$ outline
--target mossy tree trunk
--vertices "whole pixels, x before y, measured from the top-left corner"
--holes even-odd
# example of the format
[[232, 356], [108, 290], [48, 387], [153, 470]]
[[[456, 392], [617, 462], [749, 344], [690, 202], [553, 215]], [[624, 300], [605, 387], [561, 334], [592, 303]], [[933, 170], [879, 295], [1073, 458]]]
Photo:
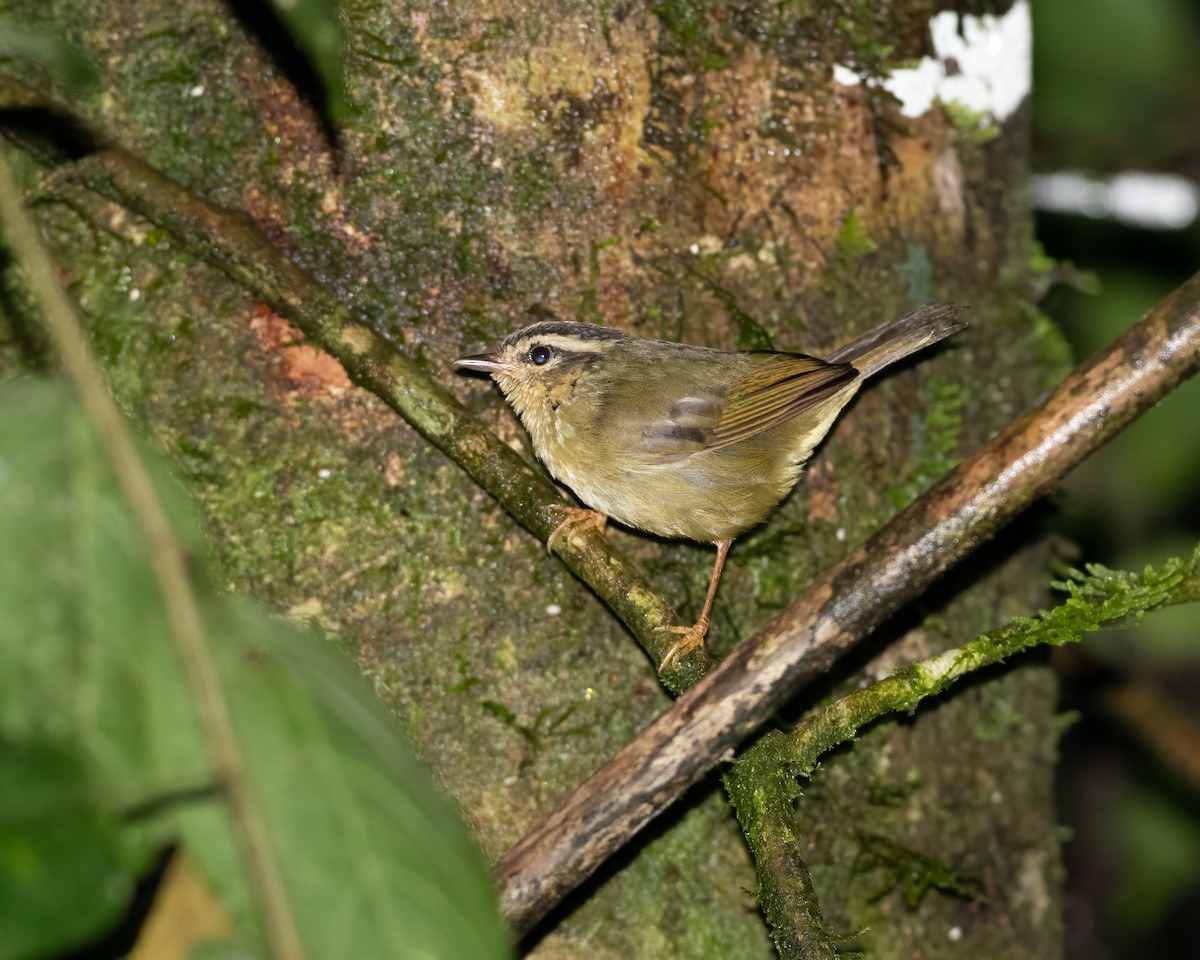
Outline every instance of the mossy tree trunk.
[[[217, 0], [136, 4], [10, 0], [0, 11], [74, 38], [107, 73], [101, 87], [71, 101], [98, 126], [209, 201], [246, 211], [278, 244], [425, 366], [515, 445], [525, 436], [493, 390], [452, 376], [448, 364], [546, 311], [646, 334], [726, 347], [826, 350], [924, 300], [968, 302], [972, 327], [956, 347], [889, 376], [855, 402], [795, 493], [768, 523], [733, 547], [708, 643], [723, 653], [926, 485], [954, 456], [974, 447], [1044, 390], [1057, 343], [1028, 300], [1033, 243], [1026, 201], [1026, 121], [1020, 110], [988, 139], [936, 107], [909, 119], [878, 86], [835, 84], [832, 65], [849, 63], [865, 78], [927, 51], [931, 2], [821, 3], [791, 7], [689, 3], [343, 3], [348, 91], [358, 110], [336, 147], [278, 58]], [[225, 276], [182, 253], [171, 237], [24, 163], [29, 193], [125, 410], [168, 451], [199, 499], [226, 582], [287, 615], [317, 622], [351, 649], [494, 857], [669, 703], [650, 664], [607, 611], [456, 467]], [[1058, 857], [1053, 805], [1054, 683], [1045, 668], [1024, 662], [899, 722], [879, 724], [817, 771], [795, 812], [794, 828], [831, 926], [861, 937], [873, 957], [1048, 957], [1058, 954]], [[755, 872], [715, 779], [580, 894], [533, 950], [536, 956], [769, 957], [773, 951], [753, 898]], [[958, 642], [1038, 603], [1045, 576], [1030, 538], [1015, 534], [901, 618], [875, 650], [832, 678], [829, 689]], [[708, 550], [613, 531], [685, 613], [699, 609], [712, 557]], [[978, 901], [924, 887], [937, 860], [984, 894]], [[0, 354], [7, 375], [28, 359], [28, 342], [6, 335]]]

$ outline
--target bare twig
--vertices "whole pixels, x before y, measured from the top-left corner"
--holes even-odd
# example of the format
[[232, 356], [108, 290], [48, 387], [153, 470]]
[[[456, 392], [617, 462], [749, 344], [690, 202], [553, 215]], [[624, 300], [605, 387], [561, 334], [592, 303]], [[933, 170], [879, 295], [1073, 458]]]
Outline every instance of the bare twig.
[[1163, 765], [1175, 773], [1196, 796], [1200, 796], [1200, 728], [1190, 716], [1158, 691], [1142, 683], [1127, 681], [1107, 692], [1103, 701], [1107, 708], [1152, 755], [1156, 756]]
[[0, 154], [0, 224], [41, 308], [66, 372], [78, 392], [147, 544], [171, 633], [179, 649], [214, 773], [229, 805], [231, 823], [245, 872], [260, 908], [274, 954], [281, 960], [303, 960], [303, 953], [288, 900], [270, 847], [264, 820], [249, 787], [245, 765], [186, 570], [183, 549], [174, 534], [129, 431], [106, 388], [74, 313], [56, 278], [54, 269], [39, 241], [32, 221], [21, 207], [19, 194], [4, 158]]
[[807, 684], [828, 669], [838, 657], [1034, 501], [1052, 489], [1070, 469], [1200, 368], [1200, 273], [1177, 290], [1098, 357], [1072, 373], [1038, 412], [1020, 418], [821, 578], [806, 593], [740, 647], [640, 735], [563, 801], [562, 805], [516, 844], [497, 865], [503, 908], [519, 933], [527, 932], [549, 909]]

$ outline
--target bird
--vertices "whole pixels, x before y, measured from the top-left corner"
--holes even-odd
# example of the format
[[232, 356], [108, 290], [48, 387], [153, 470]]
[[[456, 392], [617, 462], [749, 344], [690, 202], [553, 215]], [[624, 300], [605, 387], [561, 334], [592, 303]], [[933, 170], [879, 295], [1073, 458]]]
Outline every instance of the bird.
[[764, 351], [738, 352], [632, 336], [613, 328], [577, 321], [544, 318], [508, 335], [493, 352], [457, 358], [454, 369], [491, 376], [529, 434], [534, 452], [557, 481], [570, 489], [586, 509], [573, 508], [548, 540], [548, 547], [565, 527], [587, 522], [603, 529], [607, 519], [657, 536], [713, 544], [717, 552], [702, 612], [693, 627], [660, 627], [681, 636], [659, 666], [660, 673], [704, 641], [723, 567], [734, 539], [762, 522], [798, 481], [808, 458], [865, 380], [889, 366], [964, 329], [961, 305], [937, 302], [880, 325], [822, 359], [803, 353]]

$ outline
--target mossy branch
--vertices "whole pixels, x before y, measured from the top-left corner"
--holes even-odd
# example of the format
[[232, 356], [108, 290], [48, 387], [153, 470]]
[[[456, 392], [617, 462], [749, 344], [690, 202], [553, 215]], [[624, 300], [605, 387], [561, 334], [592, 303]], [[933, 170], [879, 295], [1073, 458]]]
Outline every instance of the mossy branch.
[[[341, 363], [354, 383], [381, 398], [416, 430], [458, 464], [524, 527], [545, 542], [567, 517], [568, 504], [554, 485], [503, 443], [409, 357], [376, 332], [368, 318], [345, 304], [287, 257], [245, 213], [208, 204], [136, 156], [93, 131], [76, 116], [15, 79], [0, 73], [0, 131], [66, 179], [120, 204], [167, 231], [189, 252], [226, 273], [249, 293], [298, 326], [307, 338]], [[598, 530], [589, 528], [555, 539], [551, 549], [607, 604], [643, 646], [654, 663], [662, 663], [672, 647], [673, 635], [657, 628], [680, 623], [672, 608]], [[688, 688], [713, 665], [703, 650], [696, 650], [663, 675], [663, 684], [676, 693]]]
[[850, 694], [810, 716], [788, 732], [768, 733], [736, 760], [724, 779], [758, 869], [760, 902], [782, 960], [823, 960], [836, 957], [836, 936], [823, 919], [809, 875], [800, 855], [791, 803], [800, 796], [796, 778], [811, 776], [823, 754], [855, 737], [865, 726], [891, 713], [914, 711], [924, 700], [936, 696], [964, 677], [1035, 647], [1078, 642], [1089, 633], [1168, 606], [1200, 600], [1200, 544], [1189, 559], [1174, 558], [1158, 569], [1148, 567], [1141, 575], [1088, 566], [1086, 572], [1072, 571], [1067, 580], [1054, 585], [1068, 594], [1066, 601], [1034, 618], [1019, 618], [962, 646], [909, 665], [892, 676]]
[[1200, 545], [1189, 559], [1173, 558], [1157, 570], [1148, 566], [1141, 575], [1089, 565], [1084, 572], [1072, 571], [1067, 579], [1053, 585], [1069, 595], [1063, 603], [1033, 618], [1021, 617], [960, 647], [917, 662], [886, 679], [851, 694], [798, 725], [786, 739], [787, 747], [777, 753], [777, 760], [786, 765], [790, 776], [810, 776], [820, 756], [851, 738], [861, 727], [888, 713], [914, 710], [923, 700], [936, 695], [966, 675], [1037, 646], [1075, 643], [1088, 633], [1172, 605], [1200, 600]]
[[497, 867], [503, 889], [502, 903], [519, 931], [527, 931], [569, 891], [812, 681], [905, 603], [924, 592], [934, 580], [992, 536], [1029, 505], [1054, 488], [1068, 471], [1200, 368], [1200, 277], [1197, 273], [1100, 354], [1073, 371], [1039, 409], [1019, 418], [823, 575], [779, 615], [733, 651], [726, 659], [575, 791], [503, 857]]

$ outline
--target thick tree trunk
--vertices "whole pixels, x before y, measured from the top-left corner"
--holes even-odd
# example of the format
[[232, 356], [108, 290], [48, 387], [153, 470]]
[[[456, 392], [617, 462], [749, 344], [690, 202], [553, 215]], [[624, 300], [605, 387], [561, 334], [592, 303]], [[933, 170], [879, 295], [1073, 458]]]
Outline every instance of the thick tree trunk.
[[[1027, 300], [1032, 253], [1023, 108], [987, 127], [958, 109], [903, 110], [882, 86], [849, 80], [887, 77], [891, 64], [930, 53], [930, 3], [812, 4], [812, 10], [694, 3], [344, 4], [348, 93], [359, 109], [333, 150], [321, 122], [259, 40], [220, 3], [14, 3], [15, 15], [72, 35], [109, 73], [75, 108], [200, 196], [245, 211], [285, 249], [454, 391], [514, 445], [525, 436], [494, 390], [455, 378], [447, 365], [543, 312], [721, 347], [827, 350], [927, 299], [970, 303], [971, 328], [958, 345], [893, 374], [857, 399], [795, 493], [766, 525], [734, 544], [708, 644], [721, 653], [1044, 389], [1060, 344]], [[26, 165], [40, 217], [126, 410], [168, 450], [195, 490], [228, 583], [288, 615], [318, 622], [351, 648], [494, 857], [668, 704], [651, 665], [609, 613], [456, 467], [226, 277], [182, 254], [170, 237]], [[832, 929], [861, 939], [873, 957], [1053, 957], [1059, 952], [1058, 857], [1052, 790], [1055, 689], [1048, 670], [1028, 662], [997, 673], [902, 722], [879, 724], [815, 773], [790, 823]], [[560, 912], [534, 949], [535, 956], [768, 957], [773, 951], [753, 897], [755, 873], [718, 783], [710, 781]], [[1037, 550], [1016, 533], [902, 617], [867, 657], [831, 677], [829, 690], [963, 640], [1037, 604], [1045, 578]], [[613, 531], [683, 612], [698, 611], [712, 558], [709, 550]], [[983, 895], [976, 900], [936, 888], [939, 863]]]

